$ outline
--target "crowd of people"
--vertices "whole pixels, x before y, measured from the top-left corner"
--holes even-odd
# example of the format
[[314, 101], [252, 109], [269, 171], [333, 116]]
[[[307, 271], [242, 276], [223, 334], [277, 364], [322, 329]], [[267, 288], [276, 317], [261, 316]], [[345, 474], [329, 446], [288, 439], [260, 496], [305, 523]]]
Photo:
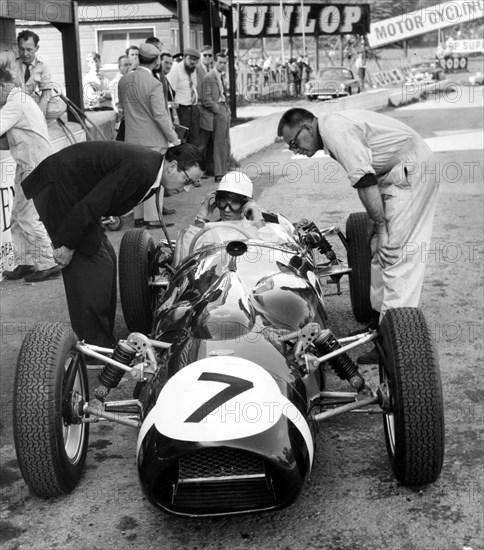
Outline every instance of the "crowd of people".
[[[89, 80], [85, 78], [86, 100], [91, 107], [103, 109], [108, 100], [119, 117], [119, 141], [87, 142], [74, 144], [53, 154], [47, 128], [48, 111], [54, 95], [46, 65], [36, 56], [39, 37], [27, 30], [18, 35], [17, 75], [0, 67], [0, 135], [6, 133], [12, 156], [17, 164], [14, 207], [11, 216], [16, 268], [2, 273], [9, 280], [43, 281], [62, 273], [71, 323], [79, 338], [101, 346], [112, 347], [116, 299], [116, 257], [100, 222], [101, 216], [122, 215], [134, 209], [135, 225], [156, 224], [161, 218], [162, 199], [196, 184], [211, 171], [219, 185], [218, 192], [206, 198], [194, 225], [209, 223], [215, 210], [221, 220], [238, 221], [247, 216], [258, 232], [267, 223], [253, 199], [253, 186], [244, 174], [230, 172], [230, 112], [226, 77], [227, 57], [206, 45], [200, 51], [187, 47], [183, 53], [173, 57], [154, 36], [138, 47], [130, 47], [118, 60], [119, 74], [107, 85], [99, 71], [100, 59], [97, 53], [89, 54]], [[436, 202], [438, 180], [434, 156], [421, 137], [404, 124], [385, 115], [368, 111], [329, 112], [318, 118], [308, 110], [297, 108], [285, 112], [276, 131], [293, 152], [312, 158], [322, 148], [342, 165], [369, 216], [373, 259], [371, 267], [371, 302], [375, 312], [375, 325], [389, 307], [418, 306], [425, 266], [415, 255], [414, 262], [403, 254], [405, 242], [429, 243]], [[374, 352], [361, 361], [376, 361]]]
[[[193, 48], [186, 48], [183, 53], [172, 55], [158, 38], [151, 36], [143, 44], [130, 46], [118, 59], [118, 72], [113, 80], [108, 80], [100, 70], [101, 59], [98, 53], [90, 52], [86, 60], [89, 70], [83, 78], [84, 105], [87, 110], [113, 109], [116, 113], [117, 140], [141, 144], [163, 154], [169, 146], [187, 142], [202, 150], [208, 169], [203, 177], [213, 176], [219, 182], [229, 169], [231, 160], [230, 137], [230, 124], [231, 118], [227, 72], [227, 56], [224, 52], [215, 53], [210, 45], [203, 46], [200, 51]], [[150, 202], [135, 210], [135, 226], [159, 227], [159, 220], [155, 205]], [[175, 210], [164, 207], [162, 211], [163, 215], [175, 214]], [[173, 225], [165, 220], [165, 225]]]

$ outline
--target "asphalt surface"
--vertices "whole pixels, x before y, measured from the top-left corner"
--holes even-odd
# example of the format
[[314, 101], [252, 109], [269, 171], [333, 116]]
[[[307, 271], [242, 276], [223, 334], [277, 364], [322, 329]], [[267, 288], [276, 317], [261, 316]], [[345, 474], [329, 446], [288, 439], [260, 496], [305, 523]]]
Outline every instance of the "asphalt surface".
[[[483, 466], [482, 437], [484, 391], [482, 382], [483, 312], [482, 274], [483, 270], [483, 202], [482, 87], [462, 87], [459, 98], [438, 96], [387, 113], [406, 122], [420, 132], [436, 152], [442, 167], [442, 180], [431, 250], [417, 250], [428, 266], [421, 304], [438, 345], [444, 390], [447, 446], [443, 472], [436, 484], [418, 489], [402, 487], [395, 481], [387, 458], [381, 421], [377, 416], [345, 415], [326, 422], [320, 429], [312, 475], [300, 499], [290, 508], [274, 513], [216, 519], [180, 519], [164, 515], [146, 501], [138, 485], [135, 460], [136, 435], [133, 429], [105, 424], [92, 427], [86, 471], [78, 487], [70, 494], [58, 499], [41, 500], [30, 495], [20, 476], [14, 452], [11, 422], [13, 373], [20, 344], [25, 332], [37, 321], [69, 322], [61, 279], [35, 284], [1, 282], [2, 345], [1, 358], [1, 427], [0, 466], [1, 477], [0, 544], [5, 549], [39, 549], [162, 548], [167, 550], [190, 549], [271, 549], [454, 550], [483, 548]], [[337, 225], [343, 228], [349, 213], [363, 210], [341, 169], [329, 158], [320, 156], [310, 159], [292, 156], [283, 143], [277, 143], [242, 161], [240, 167], [254, 179], [256, 199], [267, 208], [279, 211], [293, 220], [308, 216], [320, 227]], [[347, 282], [343, 282], [341, 296], [332, 295], [335, 286], [325, 285], [330, 325], [338, 336], [361, 327], [352, 317]], [[177, 209], [173, 234], [190, 222], [205, 193], [217, 187], [212, 180], [206, 180], [202, 187], [167, 200], [166, 205]], [[117, 249], [124, 230], [132, 226], [132, 218], [127, 218], [123, 230], [109, 235]], [[119, 338], [128, 334], [118, 307], [116, 330]], [[377, 378], [374, 366], [361, 370], [370, 381]], [[122, 384], [118, 395], [129, 394], [132, 387]], [[152, 235], [161, 239], [161, 231], [155, 230]]]

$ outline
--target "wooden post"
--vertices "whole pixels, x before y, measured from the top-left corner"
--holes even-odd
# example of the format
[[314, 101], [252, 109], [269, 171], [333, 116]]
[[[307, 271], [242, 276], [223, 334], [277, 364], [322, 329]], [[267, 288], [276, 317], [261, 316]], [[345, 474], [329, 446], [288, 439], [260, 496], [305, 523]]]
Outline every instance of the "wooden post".
[[230, 86], [230, 99], [231, 117], [232, 121], [235, 121], [237, 117], [236, 97], [237, 89], [237, 76], [235, 71], [234, 54], [234, 37], [233, 14], [233, 10], [231, 6], [227, 14], [227, 35], [228, 57], [229, 61], [228, 65]]
[[[66, 90], [66, 96], [81, 109], [84, 110], [82, 83], [82, 78], [79, 39], [78, 10], [78, 2], [72, 2], [72, 23], [51, 23], [61, 32], [64, 61], [64, 71]], [[74, 122], [78, 121], [68, 109], [68, 120]]]

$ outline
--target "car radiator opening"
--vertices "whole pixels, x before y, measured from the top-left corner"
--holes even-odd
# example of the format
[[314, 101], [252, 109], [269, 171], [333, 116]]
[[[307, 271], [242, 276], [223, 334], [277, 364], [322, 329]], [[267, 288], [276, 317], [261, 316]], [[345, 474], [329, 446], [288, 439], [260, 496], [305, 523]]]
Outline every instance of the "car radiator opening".
[[163, 498], [160, 503], [163, 507], [176, 513], [214, 514], [265, 509], [274, 507], [277, 503], [272, 481], [267, 474], [264, 459], [248, 451], [223, 447], [202, 449], [178, 459], [178, 468], [174, 468], [170, 476], [163, 476], [162, 486], [159, 496]]

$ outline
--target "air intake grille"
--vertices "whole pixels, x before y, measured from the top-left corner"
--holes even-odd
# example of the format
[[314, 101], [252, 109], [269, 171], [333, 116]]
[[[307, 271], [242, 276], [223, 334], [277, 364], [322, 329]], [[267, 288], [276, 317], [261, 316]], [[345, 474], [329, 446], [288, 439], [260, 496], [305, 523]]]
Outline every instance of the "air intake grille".
[[223, 448], [207, 448], [182, 458], [179, 462], [179, 482], [181, 483], [192, 480], [201, 480], [205, 479], [258, 476], [265, 475], [264, 464], [263, 460], [259, 457], [249, 452], [237, 449]]

